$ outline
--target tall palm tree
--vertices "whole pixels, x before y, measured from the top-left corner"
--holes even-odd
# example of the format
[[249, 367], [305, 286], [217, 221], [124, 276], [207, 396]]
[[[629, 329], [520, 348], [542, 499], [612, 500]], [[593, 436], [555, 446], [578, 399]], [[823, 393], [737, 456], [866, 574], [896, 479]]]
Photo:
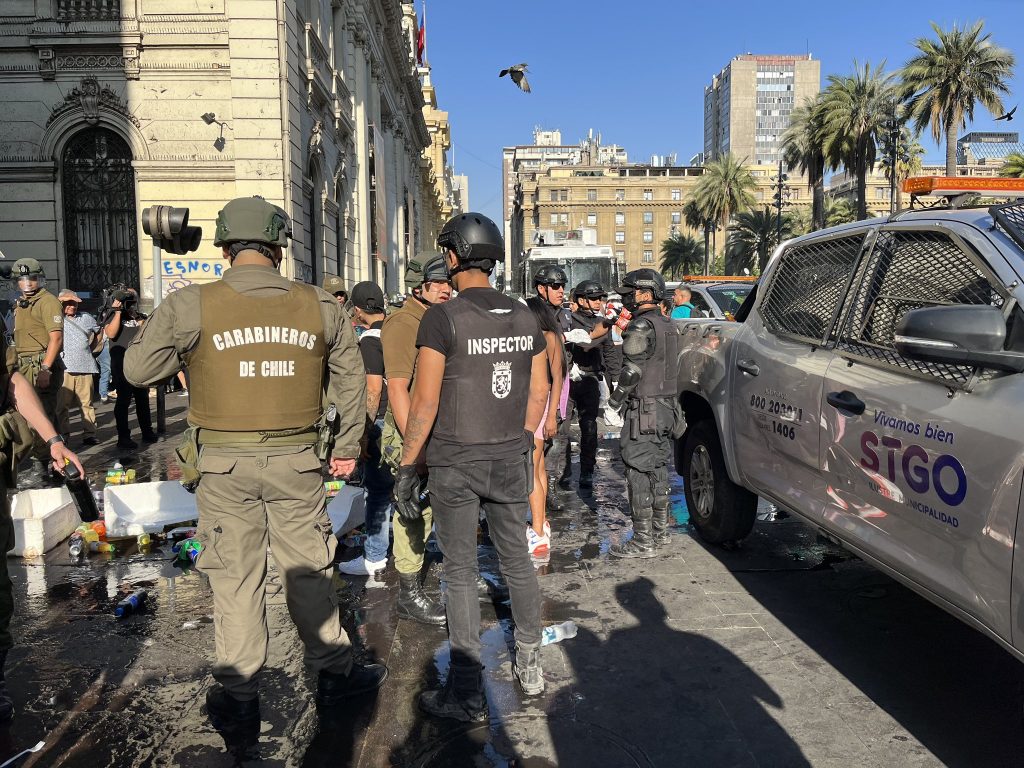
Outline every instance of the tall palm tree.
[[867, 218], [866, 175], [873, 169], [877, 154], [877, 141], [884, 132], [886, 122], [891, 112], [892, 99], [891, 86], [892, 75], [883, 73], [884, 62], [876, 68], [867, 62], [862, 68], [855, 60], [853, 74], [845, 76], [830, 75], [828, 85], [821, 99], [821, 114], [822, 136], [826, 159], [832, 168], [844, 166], [855, 174], [857, 185], [857, 214], [859, 219]]
[[742, 161], [728, 153], [706, 165], [704, 173], [694, 187], [693, 198], [697, 207], [704, 215], [706, 219], [720, 224], [723, 229], [727, 227], [732, 216], [738, 212], [748, 210], [754, 205], [753, 190], [757, 187], [753, 177]]
[[894, 152], [896, 157], [895, 168], [896, 191], [895, 202], [896, 210], [902, 210], [902, 184], [906, 179], [919, 173], [922, 168], [922, 159], [925, 153], [923, 146], [919, 143], [916, 136], [904, 125], [899, 132], [895, 148], [890, 146], [891, 136], [886, 134], [882, 143], [881, 154], [878, 163], [883, 170], [887, 179], [891, 184], [893, 177], [892, 160]]
[[812, 208], [811, 223], [814, 230], [824, 228], [824, 192], [825, 158], [821, 137], [821, 94], [814, 98], [806, 100], [805, 104], [792, 110], [790, 126], [782, 135], [783, 149], [783, 158], [788, 167], [795, 168], [808, 177], [808, 188], [812, 190]]
[[937, 39], [921, 37], [913, 44], [920, 52], [906, 63], [901, 73], [903, 84], [900, 93], [906, 101], [908, 112], [918, 133], [928, 125], [936, 142], [940, 142], [944, 132], [946, 144], [946, 176], [956, 176], [956, 142], [958, 132], [965, 127], [968, 119], [973, 120], [975, 105], [979, 103], [995, 116], [1003, 113], [1002, 95], [1009, 93], [1009, 81], [1012, 77], [1015, 59], [1012, 53], [992, 43], [989, 34], [981, 34], [985, 22], [979, 21], [969, 28], [960, 28], [955, 23], [950, 30], [944, 30], [932, 21], [931, 25]]
[[1024, 154], [1020, 153], [1011, 153], [1006, 158], [1004, 165], [1000, 168], [999, 175], [1005, 177], [1024, 178]]
[[[730, 228], [726, 252], [726, 273], [737, 274], [745, 267], [762, 271], [775, 248], [779, 244], [777, 214], [768, 206], [762, 209], [738, 213], [734, 218], [733, 224]], [[791, 235], [791, 224], [788, 216], [783, 216], [781, 237], [785, 239]]]
[[[715, 226], [714, 217], [705, 212], [695, 198], [691, 197], [684, 205], [682, 212], [685, 225], [693, 230], [702, 231], [704, 239], [704, 251], [705, 257], [714, 250], [710, 241], [714, 234]], [[708, 274], [708, 266], [705, 261], [704, 274]]]
[[[856, 215], [850, 202], [844, 198], [837, 198], [829, 196], [824, 200], [825, 228], [851, 222], [856, 220]], [[788, 217], [792, 236], [806, 234], [812, 231], [816, 231], [812, 225], [810, 208], [804, 207], [799, 207]]]
[[660, 270], [663, 275], [671, 279], [677, 279], [683, 275], [695, 273], [703, 268], [705, 259], [705, 251], [704, 246], [694, 235], [674, 234], [662, 242], [661, 249], [662, 258], [660, 264]]

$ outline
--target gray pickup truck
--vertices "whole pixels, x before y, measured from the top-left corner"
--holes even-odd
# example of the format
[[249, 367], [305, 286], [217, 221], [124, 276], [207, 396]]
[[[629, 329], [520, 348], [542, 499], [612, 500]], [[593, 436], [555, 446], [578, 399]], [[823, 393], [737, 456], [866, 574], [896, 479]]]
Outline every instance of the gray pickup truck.
[[920, 210], [829, 229], [791, 240], [778, 249], [735, 322], [678, 320], [683, 342], [679, 376], [688, 429], [675, 448], [693, 525], [707, 542], [739, 541], [752, 530], [758, 495], [800, 516], [852, 551], [994, 639], [1024, 661], [1024, 555], [1024, 515], [1020, 514], [1024, 452], [1024, 201], [983, 208]]

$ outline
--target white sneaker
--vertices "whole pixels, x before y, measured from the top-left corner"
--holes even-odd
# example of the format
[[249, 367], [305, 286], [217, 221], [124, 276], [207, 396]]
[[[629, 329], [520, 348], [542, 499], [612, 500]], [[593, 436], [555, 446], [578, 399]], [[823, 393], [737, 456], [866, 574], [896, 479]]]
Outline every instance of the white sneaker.
[[339, 572], [346, 575], [363, 576], [371, 575], [386, 568], [386, 559], [382, 561], [367, 561], [363, 555], [350, 560], [339, 563], [338, 568]]
[[538, 535], [530, 525], [527, 528], [528, 550], [531, 555], [541, 555], [550, 551], [550, 527], [546, 520], [543, 529], [544, 527], [544, 536]]

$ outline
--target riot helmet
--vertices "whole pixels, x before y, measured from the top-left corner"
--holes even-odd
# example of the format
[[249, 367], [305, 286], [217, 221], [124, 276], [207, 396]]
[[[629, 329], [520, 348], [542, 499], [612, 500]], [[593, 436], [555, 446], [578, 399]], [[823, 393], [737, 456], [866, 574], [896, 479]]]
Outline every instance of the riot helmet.
[[25, 296], [33, 295], [45, 286], [45, 274], [42, 265], [37, 259], [29, 257], [23, 257], [14, 262], [12, 269], [12, 277], [17, 278], [19, 288]]
[[437, 239], [437, 245], [446, 251], [451, 250], [455, 255], [459, 264], [453, 269], [448, 270], [449, 277], [463, 270], [473, 268], [478, 269], [488, 274], [493, 270], [495, 263], [504, 259], [504, 246], [502, 234], [494, 222], [481, 213], [470, 212], [453, 217], [444, 225]]
[[568, 282], [568, 278], [564, 270], [556, 264], [550, 264], [541, 267], [534, 275], [533, 282], [534, 287], [541, 285], [555, 285], [560, 284], [564, 287]]
[[642, 303], [649, 304], [656, 304], [664, 298], [666, 291], [666, 286], [663, 276], [655, 270], [648, 268], [642, 268], [628, 272], [623, 279], [618, 291], [622, 296], [623, 305], [633, 313], [641, 305], [636, 302], [635, 295], [636, 290], [650, 291], [653, 299]]
[[288, 239], [292, 236], [290, 219], [283, 209], [258, 196], [233, 199], [218, 213], [214, 243], [218, 247], [227, 247], [232, 257], [242, 250], [256, 250], [278, 265], [280, 260], [273, 246], [288, 247]]

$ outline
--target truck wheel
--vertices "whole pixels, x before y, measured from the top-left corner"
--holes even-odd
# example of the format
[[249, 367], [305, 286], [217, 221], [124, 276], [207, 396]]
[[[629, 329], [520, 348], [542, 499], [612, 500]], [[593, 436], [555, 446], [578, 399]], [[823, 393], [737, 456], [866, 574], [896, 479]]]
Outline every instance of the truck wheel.
[[703, 539], [709, 543], [720, 544], [744, 539], [750, 532], [756, 518], [757, 495], [732, 482], [727, 473], [715, 422], [709, 418], [691, 426], [686, 432], [682, 458], [685, 495], [691, 520]]

